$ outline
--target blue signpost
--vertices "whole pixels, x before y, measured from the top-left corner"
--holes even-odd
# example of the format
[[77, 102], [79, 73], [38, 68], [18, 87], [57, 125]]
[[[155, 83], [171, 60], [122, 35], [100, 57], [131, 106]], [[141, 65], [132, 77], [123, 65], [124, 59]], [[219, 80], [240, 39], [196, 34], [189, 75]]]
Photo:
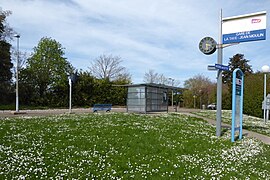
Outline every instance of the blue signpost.
[[225, 71], [229, 71], [229, 66], [224, 65], [220, 64], [215, 64], [215, 68], [221, 70]]
[[242, 139], [242, 130], [243, 112], [243, 99], [244, 81], [244, 75], [242, 71], [238, 68], [233, 71], [233, 80], [232, 99], [232, 116], [231, 135], [231, 142], [234, 142], [235, 140], [235, 131], [239, 130], [239, 139]]

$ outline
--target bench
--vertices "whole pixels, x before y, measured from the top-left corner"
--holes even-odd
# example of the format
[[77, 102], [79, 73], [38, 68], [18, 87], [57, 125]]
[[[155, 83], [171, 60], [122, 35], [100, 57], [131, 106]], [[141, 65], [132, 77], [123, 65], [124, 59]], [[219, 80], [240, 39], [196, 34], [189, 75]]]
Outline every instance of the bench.
[[93, 108], [93, 112], [102, 111], [110, 112], [112, 107], [112, 104], [94, 104]]

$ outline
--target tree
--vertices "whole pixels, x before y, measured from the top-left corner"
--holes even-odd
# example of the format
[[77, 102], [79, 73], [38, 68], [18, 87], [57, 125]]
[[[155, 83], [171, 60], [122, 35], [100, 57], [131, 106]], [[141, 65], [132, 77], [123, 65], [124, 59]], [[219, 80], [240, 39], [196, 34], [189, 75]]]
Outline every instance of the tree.
[[[259, 117], [263, 117], [262, 108], [262, 102], [264, 98], [263, 95], [264, 78], [263, 73], [259, 73], [260, 72], [253, 74], [252, 74], [244, 78], [244, 96], [243, 94], [244, 100], [244, 105], [243, 109], [244, 111], [243, 113], [250, 115]], [[268, 83], [267, 85], [268, 93], [270, 88], [269, 83]], [[266, 81], [269, 82], [269, 78]]]
[[7, 35], [12, 29], [8, 26], [6, 21], [6, 17], [12, 13], [9, 11], [0, 11], [0, 88], [0, 102], [3, 103], [7, 104], [11, 102], [12, 101], [10, 97], [13, 97], [11, 96], [12, 90], [12, 69], [13, 65], [11, 61], [11, 52], [10, 54], [11, 45], [6, 40], [8, 36]]
[[13, 30], [9, 25], [6, 20], [7, 17], [12, 14], [12, 12], [8, 10], [6, 11], [0, 11], [0, 39], [1, 41], [5, 41], [12, 40], [13, 38], [14, 31]]
[[194, 97], [195, 99], [196, 107], [200, 106], [203, 104], [208, 104], [213, 102], [215, 98], [214, 98], [216, 86], [209, 78], [202, 75], [197, 75], [192, 78], [189, 79], [184, 82], [184, 87], [189, 90], [187, 91], [185, 91], [183, 97], [184, 95], [184, 101], [185, 105], [189, 107], [193, 107], [194, 105]]
[[108, 79], [112, 81], [121, 78], [126, 77], [126, 79], [130, 79], [131, 76], [130, 75], [125, 67], [121, 66], [122, 61], [121, 58], [122, 57], [117, 56], [107, 55], [103, 54], [97, 58], [92, 62], [91, 61], [91, 66], [89, 67], [90, 71], [96, 78], [101, 79]]
[[12, 74], [11, 70], [13, 66], [13, 65], [11, 62], [10, 48], [11, 46], [10, 44], [4, 41], [0, 41], [0, 87], [1, 85], [0, 92], [0, 102], [5, 103], [9, 103], [11, 99], [7, 98], [11, 96], [9, 95], [12, 91], [11, 82], [12, 78]]
[[34, 51], [31, 55], [26, 64], [26, 68], [23, 72], [28, 76], [21, 76], [26, 78], [21, 80], [30, 85], [35, 92], [37, 97], [33, 98], [41, 105], [45, 105], [49, 104], [49, 101], [52, 100], [58, 103], [58, 105], [62, 105], [66, 102], [60, 101], [66, 98], [61, 97], [64, 95], [67, 96], [68, 94], [67, 79], [68, 75], [72, 73], [73, 69], [71, 65], [64, 56], [64, 49], [60, 43], [55, 40], [50, 38], [44, 37], [38, 43], [37, 47], [34, 47]]
[[227, 85], [231, 86], [232, 80], [232, 75], [234, 70], [238, 68], [240, 68], [245, 75], [248, 75], [252, 73], [253, 72], [250, 65], [248, 64], [249, 60], [245, 59], [243, 54], [237, 54], [230, 58], [228, 65], [231, 71], [223, 71], [222, 75], [222, 79], [224, 84], [229, 84]]
[[173, 82], [170, 80], [172, 79], [165, 76], [162, 74], [156, 73], [154, 70], [150, 69], [149, 71], [145, 73], [144, 78], [144, 80], [142, 80], [146, 83], [149, 83], [162, 84], [170, 86], [179, 86], [180, 84], [181, 83], [177, 80], [173, 80]]
[[222, 107], [225, 109], [231, 109], [232, 95], [232, 80], [233, 72], [236, 68], [240, 68], [246, 77], [251, 74], [253, 72], [250, 65], [248, 64], [249, 60], [245, 59], [244, 55], [242, 54], [237, 54], [230, 58], [228, 65], [231, 71], [223, 71], [222, 75], [222, 79], [223, 83], [227, 85], [228, 93], [223, 93], [223, 94], [225, 101], [222, 102]]
[[91, 74], [90, 72], [84, 71], [86, 72], [80, 71], [79, 70], [77, 82], [73, 85], [73, 101], [74, 106], [91, 106], [94, 104], [93, 99], [94, 99], [94, 95], [95, 79]]
[[150, 69], [148, 73], [147, 71], [144, 76], [144, 80], [142, 80], [146, 83], [158, 83], [159, 78], [159, 74], [155, 72], [153, 71], [155, 70]]

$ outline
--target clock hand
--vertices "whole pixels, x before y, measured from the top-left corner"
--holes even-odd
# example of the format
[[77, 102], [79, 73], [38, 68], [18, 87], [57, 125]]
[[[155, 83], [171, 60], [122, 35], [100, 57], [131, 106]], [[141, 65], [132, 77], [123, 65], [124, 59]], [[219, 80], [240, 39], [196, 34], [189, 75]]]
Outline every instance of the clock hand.
[[209, 50], [209, 48], [211, 45], [207, 43], [206, 43], [205, 47], [206, 45], [206, 50]]

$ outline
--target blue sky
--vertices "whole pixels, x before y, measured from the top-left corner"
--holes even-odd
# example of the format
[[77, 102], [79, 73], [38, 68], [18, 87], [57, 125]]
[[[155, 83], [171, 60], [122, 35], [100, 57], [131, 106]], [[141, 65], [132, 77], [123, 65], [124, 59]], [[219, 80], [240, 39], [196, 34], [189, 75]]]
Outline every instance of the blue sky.
[[[87, 70], [93, 60], [102, 54], [110, 54], [120, 56], [123, 61], [122, 65], [125, 66], [132, 75], [132, 79], [134, 83], [139, 83], [143, 82], [143, 75], [151, 69], [167, 77], [173, 78], [181, 82], [182, 86], [184, 81], [196, 75], [201, 74], [215, 81], [216, 73], [212, 71], [207, 71], [207, 65], [216, 63], [217, 59], [217, 53], [208, 56], [201, 53], [198, 48], [199, 41], [206, 36], [211, 36], [218, 42], [218, 32], [219, 14], [221, 7], [223, 11], [223, 17], [227, 17], [251, 13], [261, 11], [266, 11], [270, 14], [270, 0], [262, 0], [251, 1], [243, 0], [213, 0], [211, 1], [203, 0], [86, 0], [1, 0], [0, 6], [4, 10], [10, 10], [14, 13], [8, 17], [8, 21], [11, 27], [21, 35], [20, 42], [20, 46], [21, 50], [31, 53], [42, 37], [50, 37], [60, 42], [65, 49], [65, 55], [70, 63], [78, 69]], [[254, 71], [259, 71], [264, 64], [270, 65], [270, 44], [269, 37], [264, 41], [242, 43], [238, 45], [225, 48], [223, 54], [223, 64], [228, 64], [229, 58], [238, 53], [244, 54], [246, 59], [249, 59]], [[269, 17], [267, 20], [267, 35], [269, 35]], [[16, 46], [16, 42], [14, 40], [11, 45]]]

